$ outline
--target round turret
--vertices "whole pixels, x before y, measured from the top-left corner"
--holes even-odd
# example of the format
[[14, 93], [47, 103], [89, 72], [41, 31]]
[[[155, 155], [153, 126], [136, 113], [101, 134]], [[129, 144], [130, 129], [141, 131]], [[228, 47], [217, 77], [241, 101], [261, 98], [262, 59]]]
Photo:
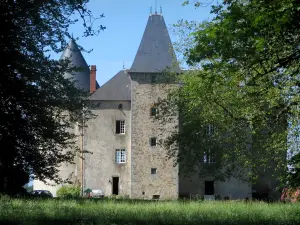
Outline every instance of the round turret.
[[86, 91], [90, 91], [90, 72], [89, 67], [86, 62], [79, 49], [74, 39], [71, 39], [67, 47], [62, 54], [60, 58], [60, 60], [64, 59], [68, 59], [71, 61], [71, 65], [77, 67], [78, 71], [70, 73], [68, 73], [64, 74], [65, 78], [70, 79], [77, 82], [75, 82], [75, 86], [80, 89], [82, 89]]

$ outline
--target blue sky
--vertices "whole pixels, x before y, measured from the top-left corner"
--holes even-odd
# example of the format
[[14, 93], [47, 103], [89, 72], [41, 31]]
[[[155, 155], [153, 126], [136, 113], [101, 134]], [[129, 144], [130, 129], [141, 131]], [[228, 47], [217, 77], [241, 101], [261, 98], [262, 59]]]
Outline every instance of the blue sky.
[[[90, 0], [88, 7], [93, 13], [96, 16], [103, 13], [106, 17], [98, 21], [98, 24], [101, 24], [107, 28], [97, 36], [93, 37], [82, 37], [83, 30], [81, 24], [71, 27], [71, 31], [75, 37], [79, 37], [78, 44], [87, 50], [94, 50], [90, 53], [83, 52], [83, 55], [89, 65], [97, 65], [97, 81], [101, 86], [123, 68], [123, 61], [126, 69], [130, 68], [141, 40], [150, 12], [150, 8], [151, 4], [154, 12], [155, 4], [155, 0]], [[181, 19], [200, 21], [206, 20], [213, 17], [209, 15], [210, 7], [202, 7], [195, 9], [193, 5], [186, 6], [182, 6], [183, 0], [157, 0], [158, 10], [160, 5], [162, 6], [163, 16], [168, 27]], [[172, 42], [174, 38], [170, 32]], [[58, 55], [53, 57], [60, 57]]]

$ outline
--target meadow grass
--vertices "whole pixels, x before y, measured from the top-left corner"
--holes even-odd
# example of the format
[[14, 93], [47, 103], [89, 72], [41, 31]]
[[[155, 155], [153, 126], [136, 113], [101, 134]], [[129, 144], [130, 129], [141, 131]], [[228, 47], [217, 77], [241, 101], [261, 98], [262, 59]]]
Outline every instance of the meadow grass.
[[55, 224], [55, 225], [68, 224], [96, 225], [117, 224], [210, 224], [224, 225], [231, 224], [243, 225], [252, 224], [266, 224], [279, 225], [300, 224], [300, 203], [291, 204], [254, 202], [247, 203], [234, 201], [218, 202], [182, 202], [178, 201], [160, 202], [135, 201], [125, 200], [60, 200], [52, 199], [48, 200], [36, 199], [18, 199], [0, 198], [0, 224], [37, 224]]

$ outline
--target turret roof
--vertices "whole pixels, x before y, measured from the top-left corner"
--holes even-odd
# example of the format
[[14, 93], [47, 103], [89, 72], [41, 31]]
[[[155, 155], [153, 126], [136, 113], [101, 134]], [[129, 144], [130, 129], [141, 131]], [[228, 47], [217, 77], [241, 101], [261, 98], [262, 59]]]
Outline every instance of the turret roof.
[[181, 72], [177, 64], [177, 60], [174, 51], [170, 38], [163, 16], [159, 14], [153, 14], [149, 16], [149, 17], [142, 39], [138, 50], [133, 63], [130, 69], [130, 73], [135, 72], [140, 72], [151, 73], [160, 72], [163, 70], [168, 68], [170, 71]]

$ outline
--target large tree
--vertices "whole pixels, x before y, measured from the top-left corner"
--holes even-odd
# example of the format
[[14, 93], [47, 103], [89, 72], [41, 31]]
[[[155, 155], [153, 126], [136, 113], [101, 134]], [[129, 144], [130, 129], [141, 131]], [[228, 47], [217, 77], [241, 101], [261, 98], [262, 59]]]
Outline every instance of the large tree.
[[[286, 167], [286, 158], [288, 149], [296, 155], [300, 148], [299, 141], [287, 141], [287, 137], [299, 135], [299, 98], [300, 90], [299, 86], [300, 30], [300, 0], [227, 0], [212, 6], [211, 12], [214, 16], [212, 20], [200, 23], [181, 21], [175, 27], [183, 39], [177, 45], [188, 65], [198, 68], [188, 71], [176, 77], [181, 84], [162, 105], [163, 116], [172, 115], [178, 108], [180, 122], [178, 132], [174, 132], [165, 143], [170, 155], [175, 155], [176, 162], [183, 171], [203, 174], [212, 173], [218, 180], [234, 176], [241, 177], [247, 172], [251, 178], [256, 178], [260, 171], [270, 170], [274, 173]], [[197, 6], [201, 6], [201, 1], [192, 1]], [[214, 163], [207, 163], [208, 157], [213, 159]]]
[[[62, 181], [58, 175], [58, 166], [64, 162], [72, 162], [75, 152], [73, 139], [74, 135], [69, 132], [73, 121], [81, 114], [81, 110], [86, 93], [77, 89], [71, 81], [64, 78], [63, 74], [81, 68], [73, 68], [67, 60], [63, 61], [52, 60], [49, 56], [49, 51], [61, 52], [66, 45], [66, 41], [70, 38], [69, 27], [77, 22], [75, 14], [79, 16], [85, 29], [84, 36], [96, 35], [103, 27], [93, 29], [91, 25], [97, 20], [87, 8], [88, 0], [5, 0], [0, 2], [0, 20], [2, 24], [0, 36], [0, 55], [1, 59], [0, 66], [0, 119], [0, 143], [1, 147], [0, 156], [0, 192], [3, 192], [15, 184], [19, 177], [33, 176], [41, 180], [50, 179], [58, 182]], [[69, 112], [67, 116], [63, 112]]]

